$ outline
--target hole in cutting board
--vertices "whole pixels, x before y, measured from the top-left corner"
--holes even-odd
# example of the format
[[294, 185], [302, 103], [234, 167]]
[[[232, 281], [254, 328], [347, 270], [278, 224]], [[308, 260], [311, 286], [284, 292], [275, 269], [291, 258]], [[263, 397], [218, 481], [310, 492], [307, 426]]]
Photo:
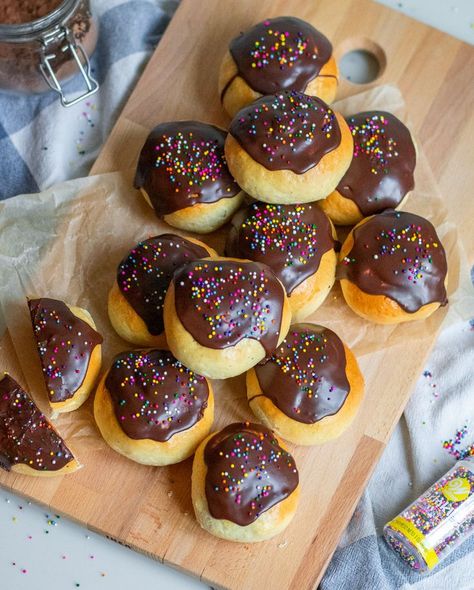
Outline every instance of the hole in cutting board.
[[384, 72], [386, 65], [386, 58], [385, 53], [379, 45], [367, 38], [346, 39], [337, 50], [337, 60], [341, 76], [350, 82], [356, 84], [368, 84], [379, 78]]

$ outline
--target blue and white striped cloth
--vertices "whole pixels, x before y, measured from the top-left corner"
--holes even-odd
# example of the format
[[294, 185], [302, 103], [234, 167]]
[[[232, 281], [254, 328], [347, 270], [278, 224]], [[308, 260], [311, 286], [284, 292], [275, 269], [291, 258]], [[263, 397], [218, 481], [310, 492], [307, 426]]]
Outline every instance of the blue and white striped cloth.
[[[458, 450], [473, 441], [474, 423], [474, 382], [472, 378], [474, 363], [474, 326], [461, 320], [443, 333], [420, 379], [410, 402], [375, 472], [320, 586], [321, 590], [390, 590], [411, 588], [417, 590], [474, 589], [474, 538], [459, 549], [431, 575], [422, 577], [407, 570], [385, 545], [380, 536], [383, 524], [396, 515], [455, 462], [442, 446], [442, 441], [452, 439], [459, 427], [468, 426], [465, 437], [458, 445]], [[122, 107], [174, 11], [179, 0], [96, 0], [95, 9], [100, 19], [99, 43], [92, 60], [93, 71], [101, 86], [100, 91], [89, 100], [68, 109], [61, 108], [54, 93], [32, 96], [0, 95], [0, 199], [24, 193], [37, 192], [63, 180], [86, 176]], [[68, 85], [69, 92], [80, 91], [80, 81], [72, 80]], [[136, 580], [140, 586], [140, 572], [136, 571]]]
[[[56, 94], [52, 92], [31, 96], [0, 93], [0, 200], [19, 194], [37, 192], [61, 181], [87, 175], [129, 94], [176, 8], [179, 0], [95, 0], [92, 5], [95, 13], [99, 16], [100, 30], [98, 44], [91, 61], [94, 76], [100, 83], [100, 91], [88, 100], [68, 109], [61, 108]], [[66, 84], [67, 91], [72, 94], [81, 90], [81, 80], [75, 78]]]

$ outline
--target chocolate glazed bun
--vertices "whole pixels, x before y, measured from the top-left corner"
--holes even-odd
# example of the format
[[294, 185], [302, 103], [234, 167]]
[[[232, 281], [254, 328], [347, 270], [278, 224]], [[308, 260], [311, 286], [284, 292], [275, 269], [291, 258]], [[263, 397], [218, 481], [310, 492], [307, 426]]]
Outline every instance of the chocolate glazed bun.
[[186, 368], [168, 351], [153, 349], [124, 351], [115, 357], [109, 370], [99, 384], [94, 403], [94, 417], [104, 439], [115, 451], [141, 464], [159, 466], [177, 463], [191, 456], [199, 443], [207, 436], [212, 426], [214, 414], [214, 402], [211, 384], [203, 377]]
[[134, 184], [142, 193], [147, 202], [152, 206], [158, 216], [176, 228], [197, 233], [209, 233], [226, 223], [241, 204], [243, 197], [242, 192], [229, 172], [226, 162], [224, 152], [225, 131], [215, 126], [195, 121], [178, 121], [160, 124], [150, 133], [140, 153]]
[[192, 481], [192, 499], [196, 517], [201, 527], [217, 537], [238, 542], [256, 542], [266, 540], [280, 533], [288, 526], [296, 510], [300, 491], [298, 471], [293, 458], [273, 432], [261, 425], [246, 422], [231, 424], [203, 441], [196, 452], [193, 464]]
[[271, 357], [247, 372], [247, 394], [250, 406], [257, 418], [285, 439], [295, 444], [306, 445], [322, 444], [341, 435], [353, 420], [363, 399], [364, 381], [357, 362], [352, 352], [333, 331], [321, 326], [310, 324], [298, 324], [292, 326], [286, 338]]
[[312, 96], [317, 96], [326, 102], [331, 103], [336, 95], [338, 83], [338, 71], [336, 62], [332, 55], [332, 46], [328, 39], [307, 22], [295, 17], [279, 17], [265, 20], [233, 39], [222, 62], [219, 77], [219, 92], [224, 108], [232, 118], [238, 111], [263, 95], [273, 94], [283, 90], [296, 90]]
[[445, 251], [432, 224], [423, 217], [408, 212], [386, 211], [380, 214], [364, 219], [351, 232], [342, 246], [337, 274], [340, 279], [342, 291], [348, 305], [360, 316], [376, 323], [391, 324], [426, 318], [440, 307], [447, 304], [446, 288], [447, 284], [447, 264]]
[[70, 473], [78, 469], [80, 465], [66, 445], [65, 441], [59, 435], [41, 412], [27, 392], [9, 375], [5, 373], [0, 376], [0, 467], [7, 471], [11, 471], [24, 475], [47, 477], [63, 475]]
[[409, 131], [403, 123], [390, 113], [382, 111], [369, 111], [354, 115], [347, 120], [354, 142], [354, 153], [351, 165], [333, 193], [318, 203], [335, 224], [352, 225], [359, 222], [363, 217], [382, 212], [387, 209], [395, 209], [401, 206], [414, 186], [414, 171], [416, 163], [416, 147]]
[[47, 298], [28, 300], [30, 314], [49, 402], [52, 409], [58, 413], [72, 411], [80, 407], [88, 398], [99, 374], [101, 366], [101, 345], [103, 340], [100, 334], [96, 331], [94, 321], [85, 309], [66, 305], [63, 301]]
[[109, 318], [116, 332], [124, 339], [137, 345], [162, 347], [166, 345], [166, 339], [164, 331], [163, 310], [165, 295], [174, 272], [188, 262], [215, 254], [214, 250], [198, 240], [187, 238], [172, 234], [162, 234], [139, 243], [126, 255], [118, 266], [116, 279], [109, 294], [108, 303]]
[[292, 313], [292, 323], [303, 320], [320, 306], [334, 284], [337, 258], [334, 248], [336, 235], [330, 219], [314, 204], [288, 205], [277, 205], [255, 202], [245, 210], [239, 212], [234, 216], [226, 245], [226, 254], [240, 258], [248, 259], [267, 264], [274, 272], [285, 288]]
[[286, 335], [290, 325], [291, 313], [284, 287], [269, 267], [263, 264], [233, 258], [214, 257], [186, 264], [175, 274], [166, 295], [164, 310], [164, 318], [167, 340], [170, 349], [181, 362], [198, 373], [212, 379], [223, 379], [241, 374], [273, 352]]
[[353, 142], [351, 133], [342, 115], [336, 113], [320, 99], [294, 91], [283, 91], [276, 94], [262, 97], [237, 113], [230, 125], [230, 130], [225, 143], [225, 153], [230, 171], [244, 191], [259, 201], [280, 204], [306, 203], [324, 198], [334, 190], [352, 161]]

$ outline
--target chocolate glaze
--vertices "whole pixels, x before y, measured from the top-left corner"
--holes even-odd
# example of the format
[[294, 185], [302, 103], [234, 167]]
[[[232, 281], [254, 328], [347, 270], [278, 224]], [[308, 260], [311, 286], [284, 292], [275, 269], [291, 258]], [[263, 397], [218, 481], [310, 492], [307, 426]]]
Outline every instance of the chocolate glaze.
[[209, 390], [206, 379], [185, 367], [168, 351], [154, 349], [125, 351], [115, 356], [105, 381], [105, 385], [111, 397], [115, 415], [120, 426], [128, 437], [136, 440], [149, 439], [159, 442], [165, 442], [174, 435], [192, 427], [201, 419], [208, 404]]
[[261, 263], [218, 260], [218, 261], [199, 261], [188, 264], [179, 270], [174, 276], [176, 313], [184, 327], [200, 345], [214, 349], [223, 349], [235, 345], [246, 337], [260, 341], [268, 356], [275, 350], [279, 338], [284, 298], [284, 290], [271, 269]]
[[327, 416], [336, 414], [342, 407], [350, 390], [350, 386], [346, 373], [346, 357], [343, 343], [334, 332], [321, 326], [303, 323], [292, 326], [286, 338], [270, 359], [254, 368], [263, 396], [267, 397], [285, 414], [294, 420], [307, 424], [312, 424]]
[[6, 374], [0, 381], [0, 467], [8, 471], [15, 465], [24, 464], [37, 471], [58, 471], [74, 459], [72, 454], [61, 437], [56, 432], [28, 394], [13, 378]]
[[224, 152], [224, 144], [226, 132], [214, 126], [194, 121], [179, 121], [160, 124], [151, 131], [140, 153], [134, 184], [135, 188], [143, 188], [148, 195], [157, 215], [162, 216], [184, 209], [198, 203], [211, 203], [235, 196], [240, 190], [227, 168]]
[[75, 315], [63, 301], [47, 298], [29, 300], [28, 304], [33, 328], [42, 367], [43, 375], [49, 398], [52, 403], [62, 402], [72, 398], [81, 386], [87, 373], [92, 352], [103, 340], [102, 336], [86, 322]]
[[354, 141], [354, 155], [351, 165], [338, 185], [336, 190], [344, 197], [354, 201], [363, 215], [368, 216], [386, 209], [397, 207], [405, 196], [414, 186], [414, 171], [416, 163], [416, 150], [409, 131], [403, 123], [390, 113], [382, 111], [369, 111], [356, 114], [347, 119]]
[[238, 213], [232, 221], [232, 227], [228, 235], [226, 250], [227, 255], [239, 258], [249, 259], [267, 264], [281, 281], [289, 295], [299, 284], [318, 271], [322, 256], [328, 251], [334, 248], [334, 241], [329, 220], [322, 210], [313, 204], [293, 205], [273, 205], [260, 202], [255, 202], [246, 209]]
[[204, 460], [207, 466], [207, 472], [205, 480], [205, 491], [210, 514], [217, 519], [225, 519], [242, 526], [250, 525], [262, 514], [289, 496], [298, 487], [299, 477], [293, 457], [286, 451], [281, 448], [272, 431], [261, 425], [246, 422], [231, 424], [216, 434], [207, 442], [204, 453]]
[[308, 96], [296, 91], [283, 91], [277, 94], [262, 97], [239, 111], [232, 121], [229, 131], [247, 153], [257, 162], [269, 170], [290, 170], [295, 173], [302, 174], [315, 167], [324, 156], [338, 147], [341, 140], [341, 131], [333, 110], [317, 97]]
[[261, 22], [232, 40], [229, 49], [238, 69], [238, 73], [252, 89], [264, 95], [275, 93], [282, 90], [296, 90], [304, 92], [309, 82], [318, 76], [319, 72], [332, 55], [332, 46], [328, 39], [307, 22], [295, 17], [278, 17]]
[[447, 272], [446, 254], [433, 226], [429, 221], [415, 214], [388, 210], [371, 218], [353, 231], [354, 244], [351, 250], [338, 266], [338, 278], [346, 278], [366, 293], [386, 296], [397, 302], [406, 312], [413, 313], [428, 303], [438, 302], [442, 305], [447, 305], [447, 297], [444, 283]]
[[117, 283], [122, 294], [134, 310], [144, 321], [150, 334], [159, 335], [164, 331], [163, 316], [163, 305], [167, 289], [175, 271], [188, 262], [209, 256], [209, 252], [202, 247], [186, 239], [174, 234], [162, 234], [139, 243], [126, 255], [119, 265], [117, 272]]

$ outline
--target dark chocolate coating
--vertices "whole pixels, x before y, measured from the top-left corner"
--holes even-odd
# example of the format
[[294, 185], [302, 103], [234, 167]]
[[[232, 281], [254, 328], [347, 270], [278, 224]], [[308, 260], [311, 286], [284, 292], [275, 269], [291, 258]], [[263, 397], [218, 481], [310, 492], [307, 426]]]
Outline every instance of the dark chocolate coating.
[[209, 256], [209, 252], [202, 247], [186, 239], [174, 234], [163, 234], [138, 243], [122, 260], [117, 271], [117, 284], [122, 294], [133, 309], [144, 321], [149, 332], [153, 335], [159, 335], [164, 331], [163, 314], [163, 306], [166, 292], [175, 271], [183, 265], [191, 261]]
[[289, 295], [300, 284], [318, 271], [322, 256], [335, 247], [329, 220], [322, 210], [314, 204], [288, 205], [273, 205], [260, 202], [255, 202], [234, 217], [226, 245], [226, 254], [234, 257], [248, 259], [267, 264], [281, 281]]
[[341, 131], [333, 110], [317, 97], [308, 96], [296, 91], [283, 91], [279, 93], [263, 97], [239, 111], [232, 121], [229, 131], [242, 147], [255, 161], [271, 171], [280, 170], [289, 170], [297, 174], [303, 174], [317, 165], [324, 156], [337, 148], [341, 141]]
[[304, 92], [309, 82], [318, 76], [319, 72], [332, 55], [332, 46], [328, 39], [307, 22], [295, 17], [278, 17], [263, 21], [232, 40], [229, 49], [238, 69], [238, 73], [253, 90], [263, 95], [272, 94], [282, 90], [296, 90]]
[[29, 395], [13, 378], [6, 374], [0, 381], [0, 467], [8, 471], [15, 465], [24, 464], [37, 471], [58, 471], [72, 461], [74, 457], [63, 440], [55, 431]]
[[428, 303], [439, 302], [442, 306], [447, 304], [445, 281], [447, 270], [446, 254], [433, 225], [423, 217], [411, 213], [388, 210], [371, 218], [353, 230], [354, 246], [338, 267], [338, 277], [347, 279], [361, 289], [365, 293], [389, 297], [400, 305], [407, 313], [414, 313]]
[[230, 424], [211, 438], [207, 443], [204, 452], [204, 459], [207, 466], [207, 472], [205, 480], [205, 491], [210, 514], [217, 519], [226, 519], [243, 527], [255, 521], [260, 515], [288, 497], [298, 486], [299, 478], [293, 456], [281, 448], [272, 431], [261, 425], [246, 422]]
[[363, 215], [368, 216], [390, 208], [396, 208], [408, 192], [414, 188], [414, 171], [416, 163], [416, 151], [410, 132], [402, 122], [390, 113], [382, 111], [369, 111], [354, 115], [346, 119], [354, 139], [354, 154], [352, 162], [336, 189], [343, 197], [353, 200]]
[[92, 352], [103, 340], [102, 336], [86, 322], [75, 315], [63, 301], [47, 298], [28, 300], [32, 324], [42, 367], [43, 375], [49, 398], [52, 403], [62, 402], [72, 398], [81, 386], [88, 370]]
[[284, 298], [284, 289], [270, 268], [260, 263], [219, 260], [193, 262], [180, 269], [174, 277], [176, 313], [183, 326], [201, 346], [214, 349], [223, 349], [237, 344], [246, 337], [260, 341], [268, 356], [271, 355], [277, 346], [280, 331]]
[[129, 438], [138, 440], [149, 439], [159, 442], [168, 441], [173, 435], [191, 428], [201, 419], [208, 404], [209, 388], [205, 378], [184, 367], [169, 351], [154, 349], [124, 351], [115, 357], [105, 380], [105, 386], [110, 395], [117, 421], [124, 432]]
[[346, 357], [343, 343], [334, 332], [321, 326], [303, 323], [292, 326], [285, 340], [277, 349], [270, 359], [254, 368], [263, 396], [267, 397], [286, 415], [296, 421], [307, 424], [313, 424], [327, 416], [336, 414], [342, 407], [350, 390], [350, 386], [346, 372]]
[[194, 121], [179, 121], [160, 124], [151, 131], [140, 153], [134, 184], [135, 188], [143, 188], [148, 195], [155, 211], [159, 217], [193, 206], [198, 203], [210, 203], [235, 196], [240, 190], [227, 168], [224, 152], [224, 143], [227, 133], [215, 126]]

